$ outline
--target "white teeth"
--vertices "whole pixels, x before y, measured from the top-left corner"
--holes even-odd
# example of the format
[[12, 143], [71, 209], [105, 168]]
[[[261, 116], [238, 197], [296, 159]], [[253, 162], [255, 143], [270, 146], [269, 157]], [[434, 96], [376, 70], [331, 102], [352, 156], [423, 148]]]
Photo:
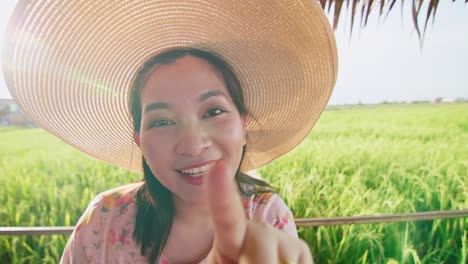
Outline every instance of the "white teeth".
[[201, 174], [208, 170], [213, 164], [213, 163], [196, 168], [194, 168], [186, 170], [181, 170], [180, 172], [184, 174], [187, 174], [193, 177], [197, 177], [202, 175]]

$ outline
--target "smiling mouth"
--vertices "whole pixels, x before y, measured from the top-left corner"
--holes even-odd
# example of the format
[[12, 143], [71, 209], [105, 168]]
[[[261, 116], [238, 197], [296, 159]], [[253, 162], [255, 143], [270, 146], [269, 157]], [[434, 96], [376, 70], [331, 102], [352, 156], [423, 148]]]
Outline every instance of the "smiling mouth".
[[183, 170], [176, 170], [181, 174], [193, 177], [199, 177], [203, 175], [208, 169], [212, 167], [215, 163], [214, 162], [195, 168], [194, 168]]

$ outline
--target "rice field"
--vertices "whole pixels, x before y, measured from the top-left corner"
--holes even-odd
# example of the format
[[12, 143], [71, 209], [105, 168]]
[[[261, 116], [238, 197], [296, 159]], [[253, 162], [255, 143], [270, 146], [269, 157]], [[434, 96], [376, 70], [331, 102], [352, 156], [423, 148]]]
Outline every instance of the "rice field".
[[[334, 107], [325, 111], [313, 131], [299, 147], [260, 170], [262, 177], [278, 188], [280, 194], [292, 210], [296, 218], [400, 213], [433, 210], [468, 209], [468, 103], [432, 105], [427, 104], [366, 106], [350, 108]], [[140, 175], [107, 165], [86, 156], [39, 129], [0, 128], [0, 226], [73, 226], [87, 205], [96, 194], [107, 189], [139, 179]], [[317, 263], [468, 263], [468, 217], [460, 219], [397, 223], [300, 228], [299, 235], [308, 243]], [[68, 237], [60, 235], [49, 236], [0, 236], [0, 263], [57, 263]]]

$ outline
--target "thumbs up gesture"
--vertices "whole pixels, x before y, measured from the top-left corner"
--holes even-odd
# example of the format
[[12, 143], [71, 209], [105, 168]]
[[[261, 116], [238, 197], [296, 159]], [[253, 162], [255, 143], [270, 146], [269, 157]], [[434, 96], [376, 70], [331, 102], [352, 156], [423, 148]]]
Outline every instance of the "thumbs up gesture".
[[247, 220], [240, 199], [235, 182], [231, 178], [226, 176], [226, 171], [225, 166], [222, 162], [218, 162], [212, 169], [210, 174], [204, 184], [205, 192], [205, 198], [207, 203], [214, 228], [215, 239], [213, 248], [209, 256], [209, 264], [238, 263], [269, 263], [273, 264], [288, 263], [308, 264], [313, 262], [311, 254], [307, 245], [301, 240], [291, 237], [283, 232], [272, 227]]

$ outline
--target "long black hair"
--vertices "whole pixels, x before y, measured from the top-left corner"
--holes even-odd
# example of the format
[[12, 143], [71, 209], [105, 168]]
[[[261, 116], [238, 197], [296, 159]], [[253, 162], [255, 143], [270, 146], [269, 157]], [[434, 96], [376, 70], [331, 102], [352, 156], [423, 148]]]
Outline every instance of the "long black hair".
[[[135, 227], [133, 235], [138, 244], [141, 246], [141, 254], [147, 257], [150, 263], [155, 263], [166, 245], [174, 217], [175, 209], [172, 194], [168, 189], [159, 182], [151, 170], [143, 157], [142, 161], [144, 177], [144, 183], [137, 192], [136, 203], [136, 218]], [[241, 115], [249, 115], [248, 111], [245, 105], [243, 93], [238, 80], [232, 70], [222, 59], [211, 53], [198, 49], [179, 48], [167, 51], [151, 58], [141, 67], [134, 80], [130, 98], [130, 107], [135, 134], [140, 132], [142, 108], [141, 103], [141, 90], [148, 75], [156, 65], [160, 65], [169, 64], [184, 56], [190, 55], [204, 60], [214, 67], [222, 76], [228, 91], [237, 109]], [[251, 177], [239, 171], [239, 168], [236, 173], [235, 178], [239, 191], [244, 195], [248, 196], [275, 191], [268, 183]], [[241, 163], [245, 153], [246, 146], [243, 147]]]

